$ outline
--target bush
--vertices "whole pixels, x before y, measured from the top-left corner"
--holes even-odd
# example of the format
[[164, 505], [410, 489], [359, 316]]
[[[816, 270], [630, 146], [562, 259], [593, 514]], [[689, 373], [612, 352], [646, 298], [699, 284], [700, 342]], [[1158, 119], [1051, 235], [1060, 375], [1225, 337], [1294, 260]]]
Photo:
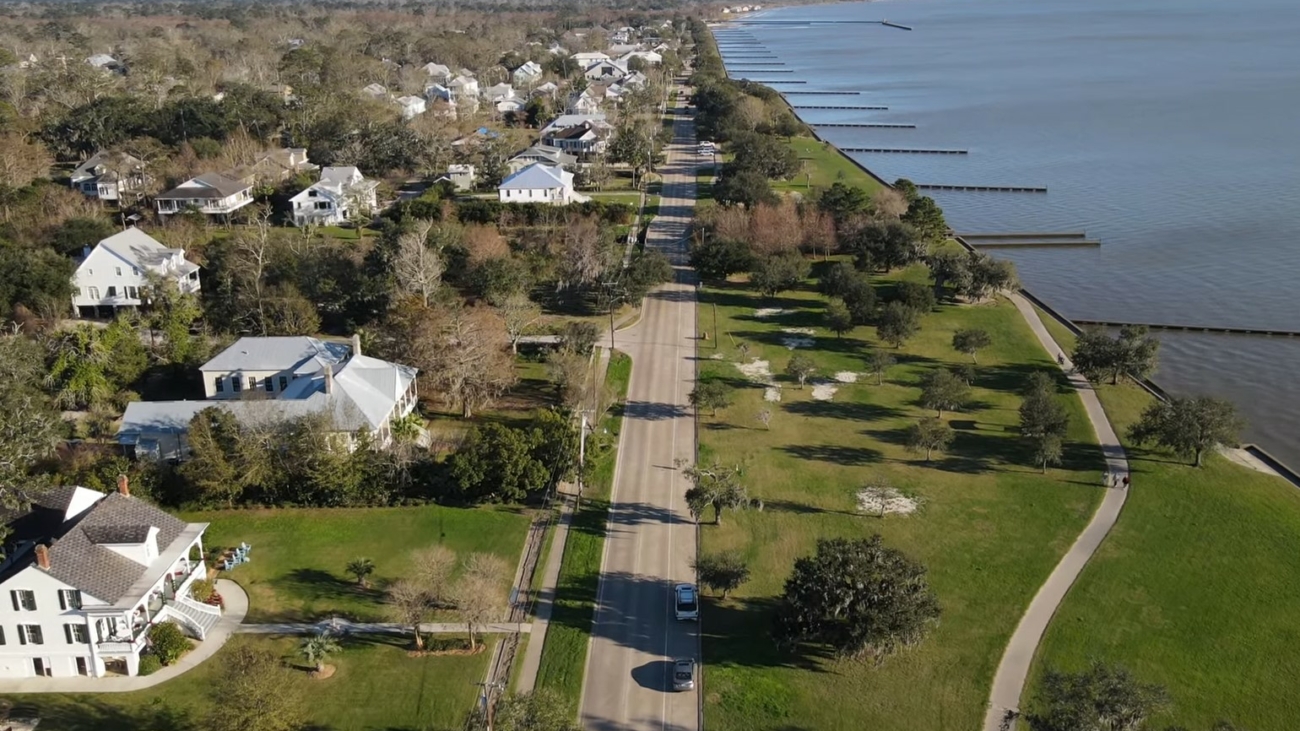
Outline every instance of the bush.
[[196, 580], [191, 585], [191, 593], [194, 599], [202, 603], [208, 603], [215, 590], [215, 582], [212, 580]]
[[162, 663], [156, 655], [150, 654], [145, 654], [140, 657], [138, 669], [138, 675], [143, 676], [151, 675], [161, 669]]
[[191, 644], [188, 638], [184, 636], [179, 626], [171, 622], [162, 622], [153, 626], [149, 632], [149, 640], [152, 652], [163, 665], [170, 665], [177, 661], [184, 653], [191, 649]]

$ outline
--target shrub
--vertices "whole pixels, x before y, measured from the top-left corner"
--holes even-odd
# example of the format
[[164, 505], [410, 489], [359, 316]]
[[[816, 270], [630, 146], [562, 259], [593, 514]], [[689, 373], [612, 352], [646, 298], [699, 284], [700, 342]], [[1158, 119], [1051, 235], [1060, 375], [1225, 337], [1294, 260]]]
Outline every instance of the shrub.
[[160, 622], [152, 627], [149, 632], [149, 640], [153, 653], [163, 666], [170, 665], [177, 661], [181, 656], [191, 648], [190, 640], [185, 637], [178, 625], [171, 622]]
[[215, 582], [212, 580], [197, 580], [191, 583], [191, 594], [194, 599], [202, 603], [207, 603], [210, 599], [215, 590]]
[[148, 676], [160, 670], [162, 666], [162, 662], [156, 655], [150, 654], [145, 654], [140, 657], [138, 669], [138, 675], [143, 676]]

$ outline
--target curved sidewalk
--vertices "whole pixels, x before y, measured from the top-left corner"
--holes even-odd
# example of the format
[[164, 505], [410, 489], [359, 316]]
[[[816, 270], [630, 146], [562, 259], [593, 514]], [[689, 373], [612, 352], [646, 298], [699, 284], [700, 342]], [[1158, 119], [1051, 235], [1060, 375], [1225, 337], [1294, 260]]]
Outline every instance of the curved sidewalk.
[[[996, 672], [990, 694], [989, 706], [983, 727], [984, 731], [1002, 731], [1008, 712], [1019, 710], [1020, 700], [1037, 647], [1052, 617], [1071, 586], [1117, 520], [1129, 491], [1117, 488], [1107, 490], [1102, 502], [1089, 523], [1037, 592], [1010, 639]], [[1081, 375], [1072, 372], [1072, 364], [1066, 355], [1063, 369], [1080, 398], [1097, 437], [1110, 472], [1121, 476], [1128, 474], [1128, 465], [1125, 453], [1091, 384]], [[1053, 358], [1064, 353], [1045, 328], [1037, 312], [1027, 300], [1014, 293], [1010, 298], [1044, 347]]]
[[187, 672], [212, 657], [238, 629], [248, 611], [248, 598], [241, 586], [231, 580], [217, 579], [216, 589], [225, 601], [225, 608], [221, 619], [204, 640], [175, 664], [161, 669], [151, 675], [123, 677], [32, 678], [0, 680], [0, 693], [8, 694], [29, 693], [112, 693], [137, 691], [157, 686]]

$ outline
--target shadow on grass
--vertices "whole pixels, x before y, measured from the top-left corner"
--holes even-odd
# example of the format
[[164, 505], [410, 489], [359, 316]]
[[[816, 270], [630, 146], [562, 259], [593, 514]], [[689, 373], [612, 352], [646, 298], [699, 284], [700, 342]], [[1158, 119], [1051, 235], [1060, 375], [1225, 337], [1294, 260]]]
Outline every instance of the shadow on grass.
[[762, 502], [764, 512], [784, 512], [803, 515], [824, 514], [835, 514], [859, 517], [865, 514], [849, 511], [823, 508], [803, 503], [785, 500], [766, 501]]
[[831, 353], [862, 354], [868, 346], [864, 341], [850, 337], [844, 337], [840, 338], [788, 333], [779, 330], [767, 331], [747, 331], [730, 332], [730, 335], [741, 340], [747, 340], [770, 346], [776, 346], [790, 349], [786, 342], [790, 338], [810, 338], [814, 341], [810, 348], [801, 348], [798, 350], [808, 350], [820, 353], [831, 352]]
[[781, 450], [793, 456], [810, 461], [823, 462], [830, 462], [847, 466], [856, 466], [880, 463], [884, 459], [882, 453], [878, 450], [867, 447], [853, 447], [837, 445], [789, 445], [781, 447]]
[[731, 598], [724, 601], [706, 595], [702, 603], [702, 638], [704, 655], [710, 666], [773, 667], [789, 668], [826, 673], [825, 662], [832, 659], [826, 649], [814, 646], [803, 646], [794, 651], [788, 652], [777, 648], [770, 634], [772, 618], [778, 603], [776, 597], [750, 598]]
[[299, 568], [291, 571], [285, 576], [284, 584], [293, 596], [314, 601], [333, 600], [341, 596], [353, 597], [378, 604], [383, 599], [383, 591], [373, 583], [368, 587], [362, 587], [354, 581], [341, 578], [323, 570], [308, 568]]
[[863, 421], [868, 421], [899, 417], [903, 412], [896, 408], [878, 404], [850, 402], [822, 401], [797, 401], [785, 403], [782, 408], [789, 413], [804, 416]]
[[[192, 712], [168, 706], [161, 698], [154, 699], [159, 703], [132, 708], [122, 708], [87, 695], [51, 697], [52, 703], [44, 703], [40, 700], [16, 703], [9, 714], [11, 718], [41, 718], [40, 726], [63, 731], [196, 731], [202, 727]], [[76, 703], [67, 702], [75, 697]]]

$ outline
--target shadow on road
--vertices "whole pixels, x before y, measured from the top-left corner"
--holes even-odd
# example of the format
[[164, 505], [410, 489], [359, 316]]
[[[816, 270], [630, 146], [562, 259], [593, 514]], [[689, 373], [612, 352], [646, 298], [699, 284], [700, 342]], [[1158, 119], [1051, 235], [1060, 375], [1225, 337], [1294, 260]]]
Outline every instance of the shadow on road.
[[664, 692], [671, 692], [671, 687], [669, 683], [669, 679], [673, 664], [671, 660], [660, 660], [647, 663], [633, 669], [631, 673], [632, 679], [642, 688]]

